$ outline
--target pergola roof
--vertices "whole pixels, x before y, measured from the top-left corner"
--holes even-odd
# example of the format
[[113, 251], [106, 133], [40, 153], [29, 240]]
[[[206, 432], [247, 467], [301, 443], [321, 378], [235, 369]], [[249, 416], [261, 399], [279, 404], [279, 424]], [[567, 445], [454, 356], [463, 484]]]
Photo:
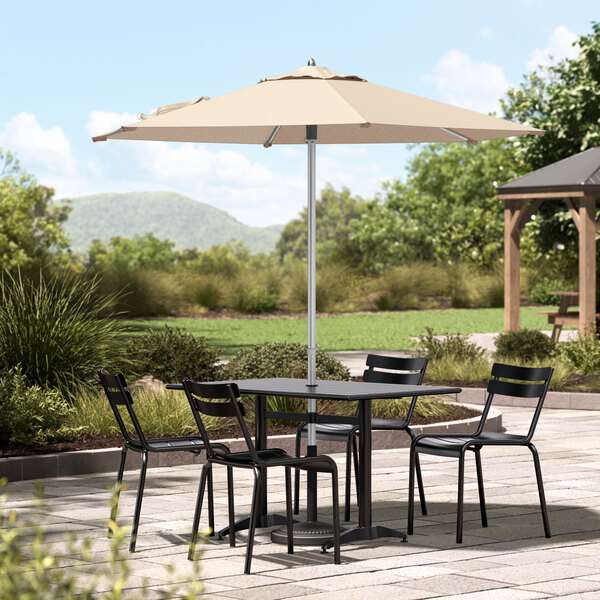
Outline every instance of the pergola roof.
[[508, 194], [521, 193], [531, 194], [535, 192], [566, 191], [578, 191], [583, 194], [587, 192], [596, 195], [600, 195], [600, 147], [594, 147], [575, 155], [561, 160], [541, 168], [504, 184], [498, 187], [498, 195], [503, 196]]

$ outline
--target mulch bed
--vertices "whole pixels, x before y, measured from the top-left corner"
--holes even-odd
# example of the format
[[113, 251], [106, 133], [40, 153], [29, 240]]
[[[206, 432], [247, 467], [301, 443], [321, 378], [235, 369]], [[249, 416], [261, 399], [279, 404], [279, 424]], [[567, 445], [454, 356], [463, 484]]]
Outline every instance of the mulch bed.
[[[42, 445], [10, 445], [0, 446], [0, 457], [20, 456], [66, 452], [72, 451], [119, 447], [123, 445], [123, 437], [119, 434], [82, 434], [76, 439], [51, 443]], [[447, 416], [426, 418], [418, 417], [413, 417], [411, 424], [416, 425], [430, 424], [450, 420], [464, 419], [477, 416], [481, 413], [462, 406], [454, 406], [451, 415]], [[268, 424], [268, 435], [278, 435], [295, 434], [297, 427], [293, 425]], [[238, 438], [242, 436], [241, 429], [236, 425], [212, 435], [222, 439]], [[249, 424], [250, 433], [254, 435], [253, 425]]]

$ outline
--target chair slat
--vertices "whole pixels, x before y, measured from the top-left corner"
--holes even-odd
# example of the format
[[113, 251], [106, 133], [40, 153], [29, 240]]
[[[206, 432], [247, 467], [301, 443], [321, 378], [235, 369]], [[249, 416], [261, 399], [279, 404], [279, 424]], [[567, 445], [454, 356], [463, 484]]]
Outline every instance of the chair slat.
[[551, 367], [540, 367], [536, 368], [502, 364], [503, 363], [495, 363], [492, 368], [491, 376], [495, 377], [525, 381], [546, 381], [551, 375]]
[[[234, 405], [230, 402], [208, 402], [194, 397], [194, 404], [198, 411], [206, 415], [216, 417], [228, 417], [233, 418], [237, 416]], [[246, 414], [242, 403], [238, 401], [238, 405], [243, 416]]]
[[239, 389], [236, 383], [232, 382], [209, 383], [199, 382], [188, 380], [187, 383], [189, 388], [193, 395], [203, 398], [210, 399], [231, 399], [229, 389], [232, 391], [235, 397], [240, 397]]
[[494, 380], [490, 380], [488, 384], [487, 391], [494, 394], [524, 398], [529, 398], [540, 397], [544, 392], [545, 388], [545, 384], [533, 384], [517, 383]]
[[425, 368], [427, 363], [427, 358], [397, 357], [369, 354], [367, 356], [366, 363], [367, 367], [386, 369], [400, 371], [419, 371]]
[[367, 382], [396, 384], [419, 385], [421, 377], [421, 372], [394, 373], [383, 371], [377, 371], [368, 369], [363, 372], [363, 381]]

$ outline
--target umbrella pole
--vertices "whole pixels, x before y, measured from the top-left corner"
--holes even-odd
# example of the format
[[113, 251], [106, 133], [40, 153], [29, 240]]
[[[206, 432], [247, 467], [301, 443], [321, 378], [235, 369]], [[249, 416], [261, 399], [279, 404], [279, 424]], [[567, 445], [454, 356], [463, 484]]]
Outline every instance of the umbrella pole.
[[[316, 152], [317, 126], [313, 125], [306, 128], [306, 137], [308, 152], [308, 271], [308, 369], [307, 388], [311, 389], [317, 388], [316, 377]], [[329, 541], [333, 536], [333, 529], [332, 524], [317, 522], [317, 472], [307, 471], [307, 512], [306, 521], [294, 524], [294, 543], [298, 545], [321, 545]], [[316, 399], [308, 398], [307, 429], [307, 456], [317, 456], [315, 417], [316, 413]], [[272, 541], [283, 544], [287, 543], [287, 528], [283, 528], [272, 531], [271, 536]]]

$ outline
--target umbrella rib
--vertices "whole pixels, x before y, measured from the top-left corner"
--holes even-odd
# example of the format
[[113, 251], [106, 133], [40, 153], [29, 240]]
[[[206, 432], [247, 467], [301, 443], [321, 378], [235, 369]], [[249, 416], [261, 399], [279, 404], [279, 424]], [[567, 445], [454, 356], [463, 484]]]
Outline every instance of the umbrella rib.
[[273, 142], [281, 127], [280, 125], [276, 125], [266, 141], [263, 145], [264, 148], [269, 148], [272, 146]]
[[440, 127], [439, 129], [444, 132], [452, 135], [463, 141], [473, 145], [477, 145], [478, 141], [463, 135], [456, 132], [451, 129]]

